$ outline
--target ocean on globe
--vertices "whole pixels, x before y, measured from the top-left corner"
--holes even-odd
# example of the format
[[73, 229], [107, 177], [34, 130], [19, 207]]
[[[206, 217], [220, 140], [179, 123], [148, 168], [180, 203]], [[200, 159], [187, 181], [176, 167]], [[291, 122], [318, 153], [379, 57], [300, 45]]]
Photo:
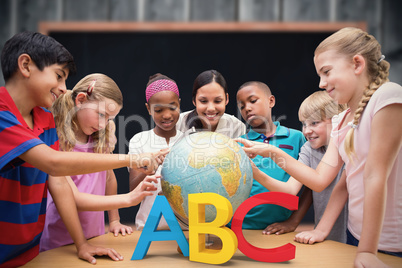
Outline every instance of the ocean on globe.
[[[166, 157], [162, 166], [161, 175], [161, 182], [163, 193], [166, 197], [177, 217], [183, 224], [188, 225], [188, 195], [195, 193], [216, 193], [228, 199], [232, 205], [233, 214], [242, 202], [248, 198], [251, 190], [253, 177], [251, 165], [249, 159], [241, 147], [233, 140], [222, 134], [211, 132], [197, 132], [185, 136], [174, 145]], [[211, 204], [205, 207], [205, 221], [210, 222], [214, 220], [216, 216], [216, 209]]]

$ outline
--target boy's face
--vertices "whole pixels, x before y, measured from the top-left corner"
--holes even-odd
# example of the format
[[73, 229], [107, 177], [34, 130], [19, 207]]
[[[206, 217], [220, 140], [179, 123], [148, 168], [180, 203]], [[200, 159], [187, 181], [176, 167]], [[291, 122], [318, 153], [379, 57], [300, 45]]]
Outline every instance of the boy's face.
[[311, 146], [313, 149], [317, 149], [323, 146], [327, 146], [329, 143], [330, 136], [332, 125], [331, 126], [331, 121], [330, 119], [326, 119], [324, 120], [308, 120], [302, 121], [303, 129], [302, 128], [303, 133], [308, 141], [310, 142]]
[[62, 94], [66, 93], [66, 85], [65, 83], [69, 73], [68, 69], [66, 69], [64, 65], [54, 64], [46, 67], [41, 71], [37, 68], [33, 61], [30, 65], [30, 73], [29, 82], [28, 86], [31, 97], [35, 103], [35, 105], [47, 108], [51, 107], [54, 101]]
[[275, 103], [275, 98], [272, 94], [268, 96], [266, 92], [258, 87], [254, 85], [250, 85], [243, 88], [237, 92], [237, 101], [238, 107], [244, 120], [250, 125], [254, 128], [258, 128], [265, 129], [268, 124], [272, 121], [271, 116], [271, 110]]

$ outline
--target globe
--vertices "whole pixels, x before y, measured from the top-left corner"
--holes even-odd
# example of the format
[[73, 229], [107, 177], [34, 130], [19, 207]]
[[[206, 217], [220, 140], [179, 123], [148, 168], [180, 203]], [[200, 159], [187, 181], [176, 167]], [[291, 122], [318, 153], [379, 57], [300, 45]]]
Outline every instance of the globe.
[[[162, 166], [161, 175], [161, 184], [163, 192], [172, 208], [179, 221], [186, 226], [188, 226], [188, 195], [195, 193], [216, 193], [228, 199], [232, 205], [233, 212], [238, 208], [240, 204], [248, 198], [252, 187], [252, 171], [249, 159], [241, 147], [233, 140], [222, 134], [211, 132], [196, 132], [185, 136], [174, 145], [166, 157]], [[210, 222], [214, 220], [216, 216], [216, 211], [215, 207], [211, 205], [207, 205], [205, 209], [205, 221]]]

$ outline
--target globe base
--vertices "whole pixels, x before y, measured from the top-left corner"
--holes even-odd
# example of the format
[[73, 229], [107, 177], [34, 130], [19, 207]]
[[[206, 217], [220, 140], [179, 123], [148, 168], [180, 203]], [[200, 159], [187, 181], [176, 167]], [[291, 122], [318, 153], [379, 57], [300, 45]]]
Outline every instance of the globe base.
[[[206, 234], [205, 247], [207, 249], [211, 249], [218, 250], [222, 249], [222, 242], [220, 238], [214, 235], [210, 234]], [[177, 250], [182, 256], [183, 254], [179, 246], [177, 246]]]

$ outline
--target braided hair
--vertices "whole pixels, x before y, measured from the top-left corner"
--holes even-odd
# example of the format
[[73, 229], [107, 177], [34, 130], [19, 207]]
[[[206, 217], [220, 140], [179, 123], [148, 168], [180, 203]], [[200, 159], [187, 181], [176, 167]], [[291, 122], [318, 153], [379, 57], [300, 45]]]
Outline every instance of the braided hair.
[[[383, 84], [388, 81], [390, 64], [385, 60], [381, 52], [381, 46], [375, 37], [360, 29], [351, 27], [346, 27], [334, 33], [319, 44], [314, 53], [318, 54], [329, 49], [334, 49], [339, 53], [352, 57], [358, 54], [365, 58], [367, 69], [367, 74], [369, 79], [369, 83], [363, 93], [363, 95], [354, 114], [352, 125], [357, 126], [364, 110], [375, 91]], [[348, 132], [345, 139], [345, 151], [350, 159], [354, 153], [354, 126]]]

